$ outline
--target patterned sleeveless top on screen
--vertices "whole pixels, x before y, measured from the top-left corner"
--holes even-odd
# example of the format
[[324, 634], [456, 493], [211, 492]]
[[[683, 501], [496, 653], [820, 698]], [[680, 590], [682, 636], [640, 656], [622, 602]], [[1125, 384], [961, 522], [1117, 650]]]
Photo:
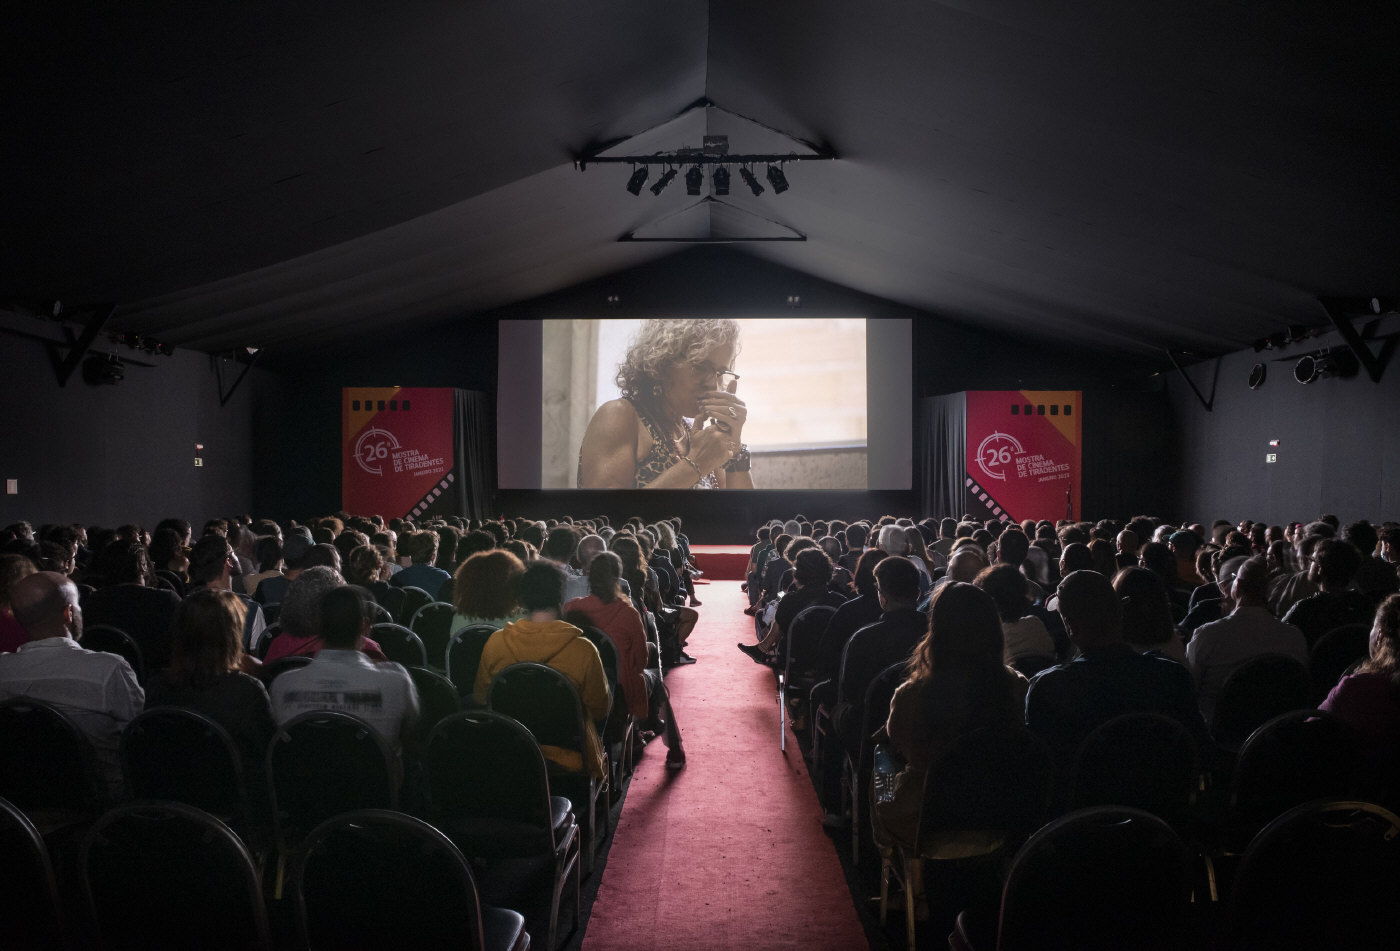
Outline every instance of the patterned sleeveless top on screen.
[[[629, 401], [647, 429], [652, 442], [651, 450], [638, 462], [634, 476], [634, 488], [644, 488], [671, 467], [682, 461], [682, 457], [675, 449], [674, 441], [630, 400]], [[692, 487], [699, 489], [711, 489], [718, 488], [717, 480], [713, 473], [709, 473]], [[582, 462], [580, 453], [576, 483], [582, 489]], [[691, 430], [687, 424], [687, 434]]]

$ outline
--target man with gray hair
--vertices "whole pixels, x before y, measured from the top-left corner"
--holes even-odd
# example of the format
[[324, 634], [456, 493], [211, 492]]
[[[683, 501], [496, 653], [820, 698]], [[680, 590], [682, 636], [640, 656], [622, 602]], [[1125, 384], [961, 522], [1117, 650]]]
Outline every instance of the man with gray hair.
[[[327, 592], [346, 585], [344, 578], [332, 568], [316, 565], [303, 571], [288, 589], [279, 617], [282, 632], [274, 639], [263, 662], [268, 663], [285, 656], [315, 656], [322, 648], [322, 607]], [[362, 650], [371, 660], [382, 661], [387, 659], [377, 643], [366, 636]]]
[[37, 572], [18, 581], [12, 589], [11, 611], [30, 639], [14, 653], [0, 654], [0, 700], [23, 698], [49, 703], [67, 715], [92, 743], [108, 798], [119, 799], [124, 789], [119, 754], [121, 731], [143, 708], [145, 696], [127, 660], [114, 654], [87, 650], [78, 645], [83, 628], [78, 589], [67, 577], [53, 572]]

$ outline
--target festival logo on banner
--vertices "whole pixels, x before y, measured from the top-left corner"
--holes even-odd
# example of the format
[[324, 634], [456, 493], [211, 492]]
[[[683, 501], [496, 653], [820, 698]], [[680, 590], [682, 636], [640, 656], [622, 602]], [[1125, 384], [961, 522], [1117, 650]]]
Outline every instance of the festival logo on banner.
[[364, 388], [344, 388], [342, 397], [343, 477], [342, 506], [353, 514], [380, 514], [386, 517], [416, 517], [421, 515], [453, 484], [454, 396], [451, 388]]
[[981, 517], [1006, 520], [1076, 518], [1079, 512], [1082, 427], [1080, 391], [970, 391], [966, 393], [966, 458], [965, 495], [968, 511]]

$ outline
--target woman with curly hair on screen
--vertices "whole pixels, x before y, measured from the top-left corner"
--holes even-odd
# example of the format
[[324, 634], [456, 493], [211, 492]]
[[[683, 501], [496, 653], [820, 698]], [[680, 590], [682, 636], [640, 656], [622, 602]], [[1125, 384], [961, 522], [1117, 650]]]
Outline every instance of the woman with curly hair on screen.
[[735, 395], [738, 376], [731, 370], [739, 349], [738, 324], [726, 319], [659, 319], [646, 321], [630, 345], [615, 377], [622, 396], [601, 405], [593, 415], [581, 444], [577, 480], [578, 488], [753, 488], [747, 447], [742, 443], [742, 429], [748, 413], [744, 402]]

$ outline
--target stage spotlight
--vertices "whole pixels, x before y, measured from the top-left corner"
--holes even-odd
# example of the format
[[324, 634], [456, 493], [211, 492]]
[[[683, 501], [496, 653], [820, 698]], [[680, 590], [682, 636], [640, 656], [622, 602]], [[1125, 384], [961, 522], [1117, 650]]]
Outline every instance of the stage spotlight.
[[652, 194], [658, 196], [665, 189], [676, 176], [677, 172], [674, 168], [668, 168], [651, 188]]
[[788, 190], [789, 186], [781, 167], [773, 165], [769, 165], [767, 169], [767, 178], [775, 194], [780, 194]]
[[1249, 389], [1253, 390], [1258, 389], [1267, 379], [1267, 365], [1261, 362], [1254, 364], [1250, 372], [1248, 380]]
[[699, 165], [690, 167], [685, 176], [687, 194], [693, 196], [701, 194], [704, 175]]
[[1349, 349], [1333, 349], [1329, 348], [1305, 355], [1295, 364], [1294, 373], [1295, 380], [1302, 384], [1309, 384], [1323, 377], [1346, 377], [1355, 374], [1359, 367], [1355, 356]]
[[713, 170], [712, 177], [713, 191], [715, 195], [728, 195], [730, 190], [730, 173], [726, 167], [722, 166], [718, 166]]
[[648, 167], [644, 165], [634, 170], [626, 186], [628, 191], [634, 195], [639, 195], [648, 177]]
[[83, 364], [83, 379], [90, 385], [114, 385], [124, 380], [124, 366], [122, 362], [115, 354], [101, 355], [94, 354], [88, 357]]
[[742, 180], [750, 189], [754, 196], [761, 195], [765, 189], [758, 181], [749, 168], [745, 167], [741, 167], [739, 171]]

